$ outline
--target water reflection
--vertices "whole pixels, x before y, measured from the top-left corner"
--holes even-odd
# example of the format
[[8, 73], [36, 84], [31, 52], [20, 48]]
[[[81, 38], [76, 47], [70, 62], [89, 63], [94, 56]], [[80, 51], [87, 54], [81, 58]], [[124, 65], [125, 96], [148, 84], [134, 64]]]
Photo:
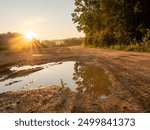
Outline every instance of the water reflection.
[[68, 87], [75, 92], [76, 90], [85, 93], [90, 93], [90, 94], [98, 96], [103, 99], [108, 98], [111, 94], [111, 93], [108, 87], [112, 85], [108, 79], [108, 77], [105, 73], [104, 70], [98, 67], [92, 66], [83, 65], [78, 62], [72, 61], [68, 61], [66, 62], [54, 62], [40, 65], [30, 66], [15, 66], [10, 68], [11, 71], [19, 71], [26, 70], [38, 67], [43, 67], [43, 69], [32, 73], [25, 76], [18, 76], [14, 78], [3, 80], [5, 81], [0, 81], [0, 92], [4, 92], [9, 91], [18, 90], [23, 88], [44, 86], [51, 85], [56, 85]]
[[72, 76], [74, 72], [74, 67], [75, 61], [70, 61], [66, 62], [54, 62], [40, 65], [30, 66], [15, 66], [10, 69], [16, 72], [17, 70], [18, 72], [21, 71], [31, 69], [37, 67], [43, 67], [43, 69], [26, 75], [24, 76], [17, 77], [4, 80], [5, 81], [0, 81], [0, 92], [13, 91], [15, 91], [24, 88], [36, 88], [40, 86], [56, 85], [61, 86], [63, 81], [63, 85], [67, 86], [68, 87], [72, 90], [75, 90], [76, 86], [76, 85], [73, 79], [72, 81]]
[[104, 70], [98, 67], [92, 66], [88, 66], [82, 65], [78, 62], [76, 62], [74, 66], [74, 69], [75, 73], [73, 75], [73, 79], [78, 86], [77, 89], [78, 91], [82, 91], [84, 93], [89, 93], [93, 95], [99, 96], [104, 99], [104, 98], [108, 98], [109, 97], [111, 93], [109, 89], [109, 88], [111, 85], [110, 80], [109, 82], [108, 77], [105, 73]]

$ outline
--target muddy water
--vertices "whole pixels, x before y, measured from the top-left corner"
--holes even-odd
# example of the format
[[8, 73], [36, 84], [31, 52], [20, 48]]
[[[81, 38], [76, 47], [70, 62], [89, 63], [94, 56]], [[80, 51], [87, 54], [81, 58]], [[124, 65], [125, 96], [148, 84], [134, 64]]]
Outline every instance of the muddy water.
[[39, 67], [42, 67], [43, 69], [25, 76], [8, 79], [0, 82], [0, 92], [13, 91], [25, 88], [31, 88], [49, 85], [56, 85], [69, 87], [71, 90], [75, 91], [79, 91], [85, 93], [90, 93], [90, 94], [98, 96], [103, 99], [108, 98], [111, 96], [110, 88], [111, 84], [109, 80], [108, 81], [108, 77], [105, 73], [104, 70], [98, 67], [90, 66], [83, 65], [78, 62], [73, 61], [69, 61], [67, 62], [56, 62], [40, 65], [30, 66], [30, 65], [18, 67], [19, 66], [14, 66], [10, 68], [10, 71], [19, 71], [31, 69]]

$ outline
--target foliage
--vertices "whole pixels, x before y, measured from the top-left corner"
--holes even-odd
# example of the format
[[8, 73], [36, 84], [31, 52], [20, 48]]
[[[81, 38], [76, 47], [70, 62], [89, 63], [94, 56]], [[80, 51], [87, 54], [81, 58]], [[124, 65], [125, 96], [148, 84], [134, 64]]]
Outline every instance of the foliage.
[[63, 44], [58, 45], [60, 46], [72, 46], [81, 45], [82, 43], [83, 38], [67, 38], [69, 39], [64, 39], [63, 42]]
[[0, 34], [0, 51], [11, 50], [20, 51], [25, 50], [29, 50], [29, 49], [31, 50], [36, 49], [40, 47], [40, 41], [38, 41], [38, 40], [34, 38], [29, 40], [30, 39], [26, 39], [24, 35], [17, 33], [7, 32], [9, 33], [6, 33]]
[[150, 28], [150, 11], [149, 9], [150, 5], [150, 1], [148, 0], [117, 0], [75, 0], [75, 4], [76, 8], [72, 14], [72, 19], [73, 21], [77, 26], [78, 31], [83, 31], [86, 35], [85, 39], [84, 46], [94, 46], [99, 47], [104, 46], [121, 45], [121, 44], [130, 46], [131, 42], [135, 39], [136, 39], [137, 43], [141, 43], [138, 41], [147, 40], [150, 34], [145, 31], [141, 31], [140, 27], [141, 27], [145, 30]]
[[150, 44], [150, 29], [147, 29], [145, 34], [143, 38], [143, 42], [146, 44]]
[[133, 43], [129, 45], [123, 45], [117, 44], [109, 47], [112, 49], [121, 50], [129, 51], [142, 52], [150, 52], [150, 44], [133, 44]]
[[13, 33], [10, 32], [6, 33], [0, 34], [0, 51], [2, 51], [10, 49], [10, 47], [13, 41], [17, 39], [21, 39], [19, 38], [23, 36], [22, 35], [18, 33]]
[[57, 47], [72, 46], [81, 45], [82, 43], [83, 38], [67, 38], [69, 39], [55, 40], [46, 40], [41, 42], [42, 47]]
[[55, 41], [45, 40], [40, 43], [43, 48], [53, 47], [57, 46], [56, 45]]
[[17, 33], [13, 33], [10, 32], [6, 33], [0, 34], [0, 51], [11, 50], [21, 50], [19, 51], [26, 50], [30, 50], [44, 48], [55, 47], [72, 46], [81, 45], [83, 40], [83, 38], [71, 38], [59, 40], [45, 40], [40, 42], [40, 41], [34, 38], [32, 39], [26, 39], [24, 35]]

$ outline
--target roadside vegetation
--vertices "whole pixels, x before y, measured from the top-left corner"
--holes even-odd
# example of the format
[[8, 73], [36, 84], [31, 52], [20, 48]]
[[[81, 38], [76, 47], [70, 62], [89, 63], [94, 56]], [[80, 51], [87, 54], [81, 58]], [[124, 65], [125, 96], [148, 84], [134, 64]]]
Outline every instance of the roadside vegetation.
[[41, 42], [41, 45], [46, 48], [51, 47], [61, 47], [70, 46], [74, 46], [81, 45], [84, 38], [68, 38], [68, 39], [54, 40], [45, 40]]
[[127, 0], [75, 0], [75, 4], [76, 8], [75, 8], [73, 13], [72, 14], [72, 19], [73, 21], [77, 26], [78, 31], [83, 32], [85, 33], [85, 37], [83, 45], [85, 46], [92, 47], [104, 47], [116, 49], [121, 50], [135, 51], [139, 51], [150, 52], [150, 8], [149, 10], [150, 5], [150, 1], [148, 0], [139, 0], [135, 1]]

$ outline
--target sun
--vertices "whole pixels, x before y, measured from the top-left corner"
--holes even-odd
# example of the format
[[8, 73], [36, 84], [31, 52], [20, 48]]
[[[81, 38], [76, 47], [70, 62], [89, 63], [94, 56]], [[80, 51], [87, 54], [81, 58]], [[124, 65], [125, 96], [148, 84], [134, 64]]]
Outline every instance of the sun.
[[23, 35], [25, 35], [25, 38], [30, 39], [36, 38], [34, 37], [36, 36], [34, 32], [27, 32]]

